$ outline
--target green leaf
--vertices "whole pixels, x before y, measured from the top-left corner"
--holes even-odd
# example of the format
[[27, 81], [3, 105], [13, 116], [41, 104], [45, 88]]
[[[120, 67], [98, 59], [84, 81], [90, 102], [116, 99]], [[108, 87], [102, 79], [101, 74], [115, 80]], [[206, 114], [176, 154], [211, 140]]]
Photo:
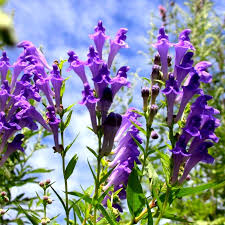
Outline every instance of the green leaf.
[[75, 204], [73, 206], [73, 211], [74, 209], [75, 213], [78, 217], [81, 223], [82, 223], [84, 219], [81, 214], [79, 207]]
[[77, 104], [78, 103], [73, 103], [75, 104], [72, 104], [65, 109], [63, 110], [63, 114], [67, 113], [66, 112], [70, 111], [71, 108]]
[[129, 121], [141, 132], [146, 136], [146, 132], [143, 128], [139, 126], [131, 120]]
[[19, 205], [18, 206], [18, 207], [26, 216], [33, 225], [39, 225], [40, 221], [36, 216], [32, 215], [29, 213]]
[[97, 158], [98, 158], [98, 156], [96, 152], [91, 148], [88, 146], [86, 146], [89, 151]]
[[70, 122], [72, 115], [73, 111], [71, 110], [67, 116], [67, 117], [63, 125], [62, 130], [64, 131], [68, 126]]
[[65, 151], [65, 153], [70, 149], [76, 140], [79, 135], [79, 132], [76, 137], [74, 139], [70, 144], [66, 146]]
[[169, 155], [163, 153], [159, 151], [156, 152], [159, 154], [161, 163], [163, 168], [164, 173], [166, 177], [166, 182], [169, 183], [170, 179], [171, 171], [170, 173], [171, 169], [171, 160], [169, 156]]
[[109, 223], [111, 225], [116, 225], [117, 223], [113, 221], [113, 220], [109, 215], [104, 207], [100, 204], [98, 204], [97, 207], [102, 213], [104, 217], [105, 215], [105, 217]]
[[99, 185], [103, 184], [102, 183], [106, 181], [106, 180], [110, 175], [113, 171], [115, 167], [114, 167], [108, 171], [100, 180]]
[[88, 164], [92, 174], [95, 181], [95, 183], [97, 179], [95, 174], [88, 160]]
[[55, 169], [49, 169], [41, 168], [37, 168], [39, 169], [30, 170], [32, 171], [27, 171], [27, 174], [34, 173], [49, 173], [53, 171]]
[[150, 207], [149, 206], [147, 199], [146, 198], [146, 203], [148, 211], [148, 217], [147, 215], [148, 221], [148, 225], [153, 225], [153, 219]]
[[127, 201], [129, 210], [133, 217], [135, 217], [139, 215], [139, 214], [142, 210], [145, 203], [145, 200], [141, 184], [140, 183], [138, 176], [138, 173], [136, 167], [134, 167], [130, 175], [129, 176], [127, 188], [126, 190], [127, 194]]
[[72, 174], [75, 167], [78, 159], [77, 154], [75, 154], [70, 161], [67, 166], [65, 172], [65, 179], [68, 179], [71, 175]]
[[151, 180], [151, 184], [154, 185], [156, 185], [158, 182], [159, 181], [158, 176], [155, 170], [150, 162], [149, 162], [147, 166], [146, 167], [148, 174], [149, 179]]
[[138, 146], [142, 151], [144, 154], [145, 150], [144, 148], [132, 135], [132, 138]]

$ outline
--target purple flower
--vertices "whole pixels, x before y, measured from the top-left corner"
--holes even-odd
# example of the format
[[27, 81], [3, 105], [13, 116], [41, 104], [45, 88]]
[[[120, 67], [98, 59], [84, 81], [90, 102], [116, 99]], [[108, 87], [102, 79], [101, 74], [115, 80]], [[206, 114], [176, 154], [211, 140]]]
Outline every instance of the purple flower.
[[116, 77], [113, 78], [111, 82], [111, 87], [113, 95], [113, 98], [120, 89], [121, 87], [126, 86], [130, 88], [131, 87], [130, 82], [127, 81], [127, 72], [128, 72], [130, 68], [128, 66], [124, 66], [120, 68], [117, 73]]
[[79, 60], [77, 55], [73, 52], [75, 51], [70, 51], [67, 53], [69, 56], [68, 62], [70, 63], [70, 66], [67, 71], [69, 71], [73, 69], [75, 73], [79, 76], [83, 83], [87, 83], [88, 82], [87, 79], [85, 72], [85, 71], [84, 67], [85, 63]]
[[174, 76], [176, 77], [178, 85], [179, 88], [181, 84], [187, 75], [191, 70], [192, 69], [193, 61], [191, 58], [193, 57], [193, 52], [187, 52], [184, 56], [181, 64], [179, 65], [175, 65], [175, 72], [174, 70], [175, 75]]
[[122, 116], [119, 114], [111, 112], [107, 117], [103, 124], [103, 128], [104, 136], [103, 141], [102, 148], [100, 152], [101, 156], [105, 156], [109, 155], [113, 147], [114, 141], [115, 136], [121, 124], [122, 120]]
[[168, 50], [171, 45], [168, 40], [168, 35], [165, 34], [165, 30], [164, 27], [161, 27], [159, 30], [159, 34], [157, 38], [158, 39], [157, 43], [153, 44], [154, 47], [157, 48], [158, 54], [159, 52], [162, 68], [162, 69], [164, 80], [167, 80], [168, 70], [168, 62], [167, 60]]
[[204, 83], [210, 83], [212, 80], [212, 75], [207, 72], [208, 67], [210, 67], [213, 65], [210, 62], [206, 61], [202, 61], [198, 63], [197, 63], [194, 68], [195, 68], [195, 69], [200, 77], [200, 81]]
[[95, 30], [95, 33], [88, 36], [90, 37], [90, 38], [94, 40], [95, 45], [99, 55], [100, 59], [102, 59], [102, 51], [105, 41], [110, 37], [105, 35], [105, 29], [102, 24], [102, 21], [99, 21], [97, 26], [96, 26], [94, 30]]
[[12, 142], [10, 143], [8, 143], [6, 151], [0, 161], [0, 167], [2, 166], [12, 153], [16, 151], [16, 150], [20, 150], [20, 151], [24, 152], [24, 148], [21, 146], [23, 142], [22, 141], [23, 137], [24, 139], [24, 135], [22, 134], [17, 134], [14, 138]]
[[193, 151], [184, 168], [184, 171], [182, 176], [179, 180], [180, 185], [186, 178], [189, 173], [193, 167], [197, 165], [197, 163], [201, 161], [207, 163], [211, 164], [214, 162], [214, 158], [210, 155], [208, 153], [208, 148], [212, 147], [213, 145], [213, 143], [211, 142], [202, 142], [199, 146], [198, 145], [194, 151]]
[[175, 48], [175, 65], [179, 65], [185, 54], [188, 49], [189, 51], [189, 49], [194, 51], [195, 49], [191, 43], [190, 42], [189, 33], [190, 35], [191, 31], [190, 29], [186, 29], [182, 31], [179, 36], [179, 42], [176, 44], [174, 44]]
[[85, 63], [90, 69], [92, 73], [93, 78], [95, 78], [98, 74], [100, 66], [102, 65], [104, 61], [100, 59], [98, 54], [95, 50], [93, 46], [90, 46], [89, 48], [88, 59], [86, 63]]
[[7, 103], [8, 98], [12, 96], [10, 93], [10, 88], [8, 84], [8, 81], [6, 80], [4, 81], [3, 82], [1, 86], [0, 93], [0, 111], [4, 111], [6, 106], [6, 101]]
[[93, 92], [93, 91], [90, 87], [88, 83], [85, 83], [84, 86], [84, 91], [82, 91], [82, 94], [83, 98], [81, 102], [78, 102], [82, 105], [86, 105], [87, 108], [90, 114], [91, 119], [92, 127], [95, 133], [97, 132], [97, 127], [96, 112], [95, 108], [96, 104], [99, 100], [100, 99], [95, 98]]
[[5, 51], [2, 52], [2, 57], [0, 59], [0, 65], [1, 81], [2, 85], [3, 83], [6, 79], [6, 77], [8, 70], [10, 66], [9, 61], [9, 57], [8, 59], [7, 55]]
[[49, 73], [51, 73], [51, 82], [53, 86], [55, 94], [56, 107], [59, 111], [60, 107], [60, 92], [63, 80], [63, 79], [60, 74], [60, 72], [57, 65], [55, 64], [53, 64], [53, 70]]
[[116, 35], [115, 39], [114, 40], [110, 40], [110, 50], [108, 58], [108, 68], [110, 68], [112, 64], [114, 58], [120, 49], [121, 48], [128, 48], [128, 44], [125, 41], [127, 37], [126, 38], [126, 33], [129, 31], [125, 28], [120, 28]]
[[52, 106], [48, 106], [47, 108], [48, 112], [46, 113], [48, 121], [49, 126], [50, 126], [53, 133], [55, 146], [53, 148], [55, 151], [61, 153], [61, 147], [59, 146], [58, 135], [58, 130], [60, 121], [56, 116], [55, 112], [55, 108]]
[[92, 79], [95, 82], [96, 90], [98, 97], [101, 98], [103, 94], [104, 89], [111, 83], [110, 72], [107, 66], [108, 65], [104, 63], [99, 71], [98, 75]]
[[203, 94], [203, 93], [202, 89], [199, 88], [200, 84], [199, 80], [200, 78], [198, 74], [194, 72], [191, 74], [191, 78], [187, 86], [182, 86], [183, 90], [183, 93], [179, 110], [175, 119], [175, 122], [179, 121], [187, 104], [195, 94]]
[[166, 88], [163, 90], [161, 91], [166, 95], [167, 101], [167, 121], [168, 125], [171, 125], [173, 120], [173, 108], [176, 97], [180, 92], [178, 86], [177, 82], [174, 78], [173, 74], [170, 73], [169, 75], [169, 79], [166, 82]]

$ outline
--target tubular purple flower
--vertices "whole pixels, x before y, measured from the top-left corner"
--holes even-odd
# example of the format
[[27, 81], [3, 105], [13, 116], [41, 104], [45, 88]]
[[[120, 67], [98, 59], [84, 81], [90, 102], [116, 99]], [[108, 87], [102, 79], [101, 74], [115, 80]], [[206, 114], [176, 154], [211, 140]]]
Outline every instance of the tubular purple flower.
[[127, 72], [128, 72], [130, 68], [128, 66], [124, 66], [120, 68], [117, 72], [117, 73], [116, 77], [113, 78], [111, 82], [111, 87], [113, 95], [113, 98], [120, 89], [121, 87], [126, 86], [129, 88], [131, 87], [130, 82], [127, 81]]
[[214, 162], [214, 158], [210, 155], [208, 153], [208, 148], [212, 147], [213, 145], [213, 143], [211, 142], [203, 142], [193, 151], [184, 168], [184, 171], [182, 176], [179, 180], [180, 185], [182, 183], [184, 182], [187, 176], [193, 167], [197, 165], [198, 162], [202, 161], [202, 162], [211, 164]]
[[2, 52], [2, 57], [0, 59], [0, 66], [1, 80], [1, 84], [4, 84], [2, 83], [6, 80], [6, 76], [10, 66], [9, 61], [9, 57], [8, 59], [7, 55], [5, 51]]
[[178, 86], [177, 82], [174, 78], [173, 74], [170, 73], [169, 75], [169, 79], [166, 82], [166, 88], [163, 90], [161, 91], [166, 95], [167, 101], [167, 121], [168, 125], [171, 125], [173, 120], [173, 108], [176, 97], [180, 92]]
[[191, 43], [190, 42], [189, 33], [190, 35], [191, 31], [190, 29], [186, 29], [182, 31], [179, 36], [179, 42], [176, 44], [174, 44], [175, 48], [175, 65], [179, 65], [185, 54], [188, 49], [189, 51], [189, 49], [194, 51], [195, 49]]
[[128, 48], [128, 44], [125, 41], [127, 37], [126, 34], [128, 31], [128, 29], [124, 28], [120, 28], [116, 35], [114, 40], [110, 40], [110, 49], [108, 59], [107, 65], [108, 63], [108, 66], [109, 70], [111, 66], [114, 58], [120, 49], [121, 48]]
[[98, 96], [100, 99], [103, 95], [103, 92], [106, 87], [110, 84], [111, 84], [110, 72], [107, 66], [108, 65], [104, 63], [99, 71], [98, 75], [92, 79], [95, 82], [96, 90]]
[[2, 83], [0, 91], [0, 111], [5, 111], [6, 103], [8, 99], [8, 98], [12, 96], [10, 93], [10, 88], [8, 84], [8, 81], [6, 80]]
[[83, 98], [81, 102], [78, 102], [82, 105], [86, 105], [87, 108], [90, 114], [92, 126], [94, 132], [96, 133], [97, 131], [97, 127], [96, 112], [95, 108], [96, 104], [99, 100], [100, 99], [95, 98], [93, 92], [93, 91], [90, 87], [88, 83], [85, 83], [84, 86], [84, 91], [82, 91], [82, 94]]
[[69, 71], [73, 69], [75, 73], [79, 76], [83, 83], [88, 83], [87, 78], [86, 76], [84, 67], [85, 63], [79, 60], [77, 55], [76, 55], [74, 51], [70, 51], [67, 53], [69, 56], [68, 62], [70, 63], [70, 67], [66, 70]]
[[53, 148], [56, 152], [61, 153], [61, 147], [59, 146], [58, 135], [58, 130], [60, 121], [57, 117], [56, 119], [55, 110], [56, 109], [52, 106], [48, 106], [47, 108], [48, 112], [46, 113], [48, 121], [49, 126], [50, 126], [53, 133], [55, 146]]
[[24, 135], [22, 134], [17, 134], [14, 138], [12, 142], [8, 144], [6, 151], [0, 161], [0, 167], [2, 166], [12, 153], [16, 151], [16, 150], [20, 150], [20, 151], [24, 152], [24, 148], [21, 146], [23, 142], [22, 141], [23, 137], [24, 139]]
[[105, 156], [109, 155], [113, 147], [114, 141], [115, 136], [121, 124], [122, 120], [122, 118], [120, 114], [115, 113], [111, 112], [107, 117], [103, 125], [103, 129], [104, 135], [103, 141], [102, 148], [100, 152], [101, 156]]
[[57, 65], [55, 64], [53, 64], [53, 70], [50, 72], [51, 76], [51, 82], [53, 86], [55, 94], [56, 107], [59, 111], [60, 109], [60, 91], [62, 86], [63, 80], [63, 79], [60, 74], [60, 72]]
[[105, 34], [105, 29], [102, 24], [102, 21], [98, 21], [98, 25], [96, 26], [94, 30], [95, 30], [95, 33], [88, 36], [94, 41], [94, 42], [99, 55], [100, 59], [102, 59], [102, 51], [105, 41], [110, 37], [106, 35]]
[[187, 104], [195, 94], [203, 94], [203, 93], [202, 89], [199, 88], [200, 84], [199, 80], [200, 78], [198, 74], [194, 72], [193, 72], [191, 76], [191, 78], [187, 86], [182, 86], [183, 90], [183, 93], [179, 110], [176, 117], [174, 121], [177, 122], [178, 122], [182, 115], [185, 108]]
[[175, 69], [174, 71], [175, 75], [174, 76], [176, 77], [178, 85], [179, 88], [181, 84], [189, 72], [191, 71], [192, 67], [194, 61], [191, 59], [193, 56], [193, 52], [187, 52], [184, 56], [181, 64], [179, 65], [175, 65]]
[[195, 69], [200, 77], [200, 81], [204, 83], [210, 83], [212, 80], [212, 75], [207, 72], [207, 69], [213, 65], [210, 62], [206, 61], [202, 61], [198, 63], [197, 63], [194, 68], [195, 68]]
[[153, 47], [157, 48], [157, 50], [160, 56], [161, 66], [163, 74], [164, 80], [167, 80], [168, 72], [168, 63], [167, 59], [169, 47], [171, 46], [171, 42], [170, 44], [168, 40], [168, 35], [165, 34], [165, 30], [164, 27], [161, 27], [159, 30], [159, 34], [157, 38], [158, 39], [157, 43], [153, 44]]
[[85, 63], [90, 69], [92, 73], [93, 78], [94, 78], [98, 75], [100, 66], [103, 64], [104, 60], [102, 60], [100, 59], [98, 54], [95, 50], [93, 46], [91, 46], [90, 45], [89, 50], [87, 63], [86, 61]]

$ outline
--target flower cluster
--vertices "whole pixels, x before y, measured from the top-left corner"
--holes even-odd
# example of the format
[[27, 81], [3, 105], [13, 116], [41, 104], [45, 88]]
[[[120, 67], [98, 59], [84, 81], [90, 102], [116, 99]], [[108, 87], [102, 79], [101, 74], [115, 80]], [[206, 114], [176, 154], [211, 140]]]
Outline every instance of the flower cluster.
[[[127, 80], [127, 73], [129, 70], [129, 66], [121, 66], [114, 77], [110, 77], [110, 69], [116, 55], [121, 48], [128, 48], [126, 41], [125, 43], [127, 30], [124, 28], [120, 28], [114, 39], [110, 39], [110, 47], [107, 61], [104, 60], [102, 52], [106, 40], [111, 38], [105, 34], [105, 29], [101, 21], [100, 20], [95, 28], [95, 33], [88, 36], [94, 41], [95, 47], [90, 45], [86, 61], [81, 61], [73, 50], [68, 52], [70, 66], [67, 71], [73, 70], [80, 78], [84, 86], [84, 91], [81, 92], [83, 97], [80, 104], [85, 105], [89, 111], [93, 130], [97, 135], [99, 126], [103, 128], [104, 137], [100, 155], [105, 156], [111, 152], [113, 146], [115, 135], [121, 124], [122, 117], [116, 113], [108, 113], [115, 96], [122, 86], [130, 87], [130, 84]], [[93, 90], [88, 81], [85, 69], [87, 67], [89, 68], [92, 75], [93, 86]]]
[[[118, 196], [121, 200], [126, 199], [126, 191], [125, 191], [128, 181], [129, 174], [131, 173], [134, 166], [134, 162], [141, 164], [138, 158], [140, 153], [138, 149], [138, 146], [136, 142], [143, 143], [139, 135], [138, 136], [139, 131], [132, 123], [132, 122], [136, 124], [140, 125], [136, 119], [140, 116], [134, 112], [135, 108], [130, 108], [125, 115], [122, 116], [122, 122], [121, 126], [116, 135], [116, 139], [119, 143], [113, 152], [115, 156], [112, 162], [109, 163], [109, 167], [115, 168], [111, 174], [108, 179], [107, 185], [103, 187], [105, 191], [112, 186], [114, 187], [113, 192], [120, 190]], [[122, 209], [119, 204], [119, 200], [114, 200], [112, 206], [122, 212]], [[107, 195], [104, 200], [103, 203], [104, 206], [107, 206], [107, 199], [111, 199], [109, 195]], [[108, 193], [112, 195], [112, 192]]]
[[[46, 122], [41, 113], [36, 109], [36, 103], [41, 101], [42, 99], [40, 92], [42, 92], [46, 98], [53, 111], [60, 109], [60, 91], [62, 83], [62, 79], [57, 65], [55, 63], [52, 68], [48, 65], [44, 56], [30, 41], [22, 41], [17, 46], [24, 49], [24, 50], [18, 58], [16, 62], [11, 65], [5, 51], [3, 51], [0, 60], [1, 85], [0, 92], [0, 136], [1, 140], [0, 147], [0, 153], [3, 154], [0, 163], [1, 167], [7, 159], [14, 151], [19, 150], [24, 151], [22, 145], [24, 136], [21, 132], [25, 127], [31, 130], [38, 130], [37, 122], [43, 126], [47, 130], [54, 133], [56, 149], [58, 150], [58, 127], [52, 129], [51, 123]], [[52, 83], [53, 91], [51, 90], [50, 82]], [[50, 76], [44, 69], [48, 69]], [[11, 139], [13, 140], [9, 143], [7, 142]]]
[[[159, 31], [158, 42], [154, 45], [157, 49], [160, 56], [161, 68], [166, 85], [165, 89], [161, 92], [166, 95], [167, 101], [167, 122], [169, 127], [173, 127], [173, 124], [178, 122], [182, 117], [184, 111], [187, 105], [195, 95], [200, 95], [191, 106], [191, 109], [182, 133], [179, 138], [175, 146], [172, 150], [173, 166], [173, 173], [171, 181], [173, 184], [177, 182], [182, 183], [186, 178], [191, 169], [200, 161], [208, 163], [213, 163], [213, 157], [208, 154], [208, 149], [214, 144], [210, 141], [217, 142], [218, 140], [214, 133], [215, 128], [219, 126], [219, 120], [214, 117], [214, 115], [219, 113], [217, 110], [207, 105], [207, 101], [213, 97], [204, 94], [204, 92], [200, 87], [200, 82], [207, 83], [211, 82], [213, 76], [207, 72], [208, 67], [210, 67], [212, 63], [205, 61], [200, 62], [193, 66], [194, 62], [192, 59], [194, 48], [190, 41], [189, 34], [192, 32], [188, 29], [183, 30], [180, 34], [178, 43], [173, 44], [169, 42], [168, 37], [165, 33], [163, 26]], [[173, 72], [168, 73], [168, 50], [172, 45], [175, 49], [175, 63]], [[184, 165], [184, 170], [182, 175], [178, 181], [179, 171], [180, 167]], [[174, 109], [177, 105], [177, 112], [174, 116]]]

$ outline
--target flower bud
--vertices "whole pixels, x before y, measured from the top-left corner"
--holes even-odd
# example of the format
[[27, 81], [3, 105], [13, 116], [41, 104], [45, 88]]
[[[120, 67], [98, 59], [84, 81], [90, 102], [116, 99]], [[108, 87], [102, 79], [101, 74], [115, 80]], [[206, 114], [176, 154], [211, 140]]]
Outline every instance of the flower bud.
[[8, 194], [4, 191], [2, 191], [1, 194], [2, 197], [7, 195]]
[[167, 58], [167, 62], [169, 67], [172, 66], [172, 57], [168, 55]]
[[51, 183], [51, 180], [49, 179], [48, 178], [45, 182], [47, 185]]
[[4, 215], [6, 212], [4, 209], [0, 209], [0, 215]]
[[43, 225], [47, 225], [47, 220], [44, 218], [41, 219], [41, 224]]
[[39, 186], [44, 187], [44, 182], [39, 182]]
[[188, 181], [192, 178], [191, 177], [189, 174], [186, 178], [186, 181]]
[[157, 133], [153, 130], [151, 133], [151, 138], [154, 139], [158, 139], [158, 137], [159, 137]]
[[49, 198], [47, 201], [48, 204], [52, 204], [52, 199]]
[[158, 111], [158, 106], [154, 104], [150, 106], [149, 111], [150, 112], [149, 115], [148, 126], [151, 127], [154, 117], [157, 113]]
[[48, 201], [49, 197], [47, 196], [43, 196], [43, 200]]
[[9, 198], [6, 196], [3, 197], [3, 198], [5, 202], [9, 202]]
[[158, 96], [160, 89], [160, 87], [156, 84], [152, 86], [151, 91], [151, 104], [155, 104], [156, 97]]
[[161, 66], [155, 65], [154, 65], [152, 69], [151, 77], [152, 81], [152, 84], [155, 84], [156, 82], [156, 80], [161, 80], [160, 67]]
[[156, 54], [154, 58], [154, 61], [153, 61], [155, 65], [161, 66], [160, 55], [158, 54]]
[[147, 110], [148, 103], [148, 99], [150, 94], [149, 88], [145, 87], [143, 89], [142, 87], [141, 95], [142, 93], [143, 103], [143, 111], [146, 112]]

